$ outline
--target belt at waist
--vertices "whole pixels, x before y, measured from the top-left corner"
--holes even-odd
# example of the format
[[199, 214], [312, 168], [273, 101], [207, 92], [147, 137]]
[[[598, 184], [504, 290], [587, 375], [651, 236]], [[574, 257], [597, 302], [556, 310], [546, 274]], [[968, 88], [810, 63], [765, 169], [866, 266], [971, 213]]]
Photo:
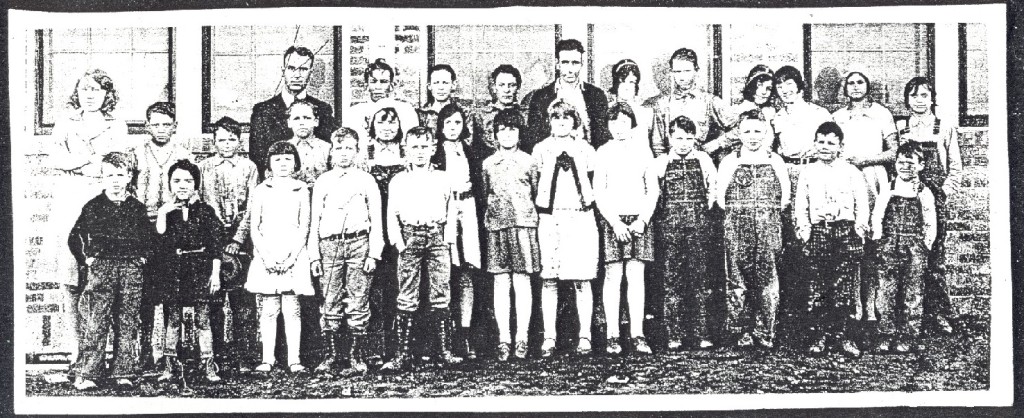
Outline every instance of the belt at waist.
[[844, 219], [838, 219], [834, 220], [820, 220], [812, 225], [818, 226], [822, 226], [827, 228], [849, 226], [853, 226], [855, 221]]
[[181, 256], [184, 255], [188, 255], [201, 254], [205, 252], [205, 247], [201, 247], [197, 249], [183, 249], [179, 248], [175, 251], [177, 255]]
[[807, 164], [813, 163], [819, 161], [817, 157], [789, 157], [783, 156], [783, 161], [788, 164], [802, 165]]
[[472, 197], [473, 196], [472, 191], [468, 190], [467, 191], [459, 192], [453, 192], [453, 197], [455, 200], [459, 200], [459, 201], [468, 199]]
[[446, 223], [440, 222], [435, 223], [419, 224], [402, 224], [402, 231], [428, 232], [442, 229]]
[[587, 207], [585, 208], [553, 208], [552, 211], [555, 212], [589, 212], [591, 211], [591, 207]]
[[321, 240], [326, 240], [351, 239], [369, 235], [369, 230], [361, 230], [359, 231], [351, 232], [334, 234], [321, 238]]

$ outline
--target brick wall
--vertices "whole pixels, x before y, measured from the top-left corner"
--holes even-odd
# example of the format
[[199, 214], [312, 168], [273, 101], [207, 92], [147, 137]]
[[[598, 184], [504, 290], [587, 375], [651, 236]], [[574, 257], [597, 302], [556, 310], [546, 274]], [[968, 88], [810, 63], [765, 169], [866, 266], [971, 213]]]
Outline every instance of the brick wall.
[[959, 194], [950, 198], [948, 203], [950, 219], [948, 225], [946, 261], [950, 291], [954, 299], [954, 304], [961, 313], [975, 315], [988, 314], [989, 300], [991, 293], [991, 285], [989, 209], [989, 176], [988, 157], [989, 133], [988, 129], [960, 128], [958, 136], [962, 153], [964, 170]]

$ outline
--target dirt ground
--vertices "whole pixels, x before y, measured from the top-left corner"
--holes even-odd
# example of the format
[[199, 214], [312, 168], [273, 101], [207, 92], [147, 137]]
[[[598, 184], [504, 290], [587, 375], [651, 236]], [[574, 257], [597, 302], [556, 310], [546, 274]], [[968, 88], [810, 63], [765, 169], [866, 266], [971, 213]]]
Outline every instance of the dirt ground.
[[272, 374], [223, 372], [224, 381], [218, 384], [201, 383], [199, 375], [190, 376], [188, 388], [148, 378], [131, 390], [120, 390], [102, 383], [99, 389], [82, 393], [74, 390], [69, 383], [53, 384], [45, 382], [43, 371], [26, 376], [28, 395], [233, 398], [265, 398], [288, 399], [354, 397], [365, 398], [417, 397], [458, 397], [532, 395], [617, 394], [774, 393], [893, 391], [983, 390], [989, 388], [989, 330], [987, 321], [968, 319], [959, 334], [928, 336], [922, 339], [924, 351], [914, 354], [864, 355], [854, 360], [832, 354], [821, 357], [811, 357], [789, 344], [770, 352], [745, 351], [729, 348], [648, 355], [578, 357], [563, 355], [547, 359], [531, 359], [501, 363], [490, 360], [480, 360], [446, 369], [430, 364], [417, 366], [413, 371], [397, 375], [372, 374], [351, 379], [340, 379], [275, 370]]

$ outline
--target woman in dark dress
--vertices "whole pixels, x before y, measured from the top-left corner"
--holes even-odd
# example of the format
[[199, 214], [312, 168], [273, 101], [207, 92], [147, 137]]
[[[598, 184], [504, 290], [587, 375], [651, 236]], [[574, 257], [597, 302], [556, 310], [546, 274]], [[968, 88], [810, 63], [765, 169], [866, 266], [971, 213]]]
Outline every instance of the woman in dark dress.
[[196, 315], [201, 358], [206, 380], [210, 382], [218, 382], [217, 367], [213, 360], [213, 334], [210, 327], [210, 305], [220, 288], [221, 248], [222, 226], [212, 207], [199, 200], [197, 189], [200, 182], [200, 169], [188, 160], [180, 160], [169, 168], [169, 185], [175, 199], [160, 208], [157, 220], [157, 232], [161, 234], [159, 254], [163, 259], [168, 270], [155, 292], [165, 305], [166, 329], [166, 345], [164, 352], [168, 359], [164, 371], [158, 380], [165, 381], [173, 378], [175, 364], [181, 364], [177, 360], [177, 347], [181, 329], [182, 308], [193, 307]]

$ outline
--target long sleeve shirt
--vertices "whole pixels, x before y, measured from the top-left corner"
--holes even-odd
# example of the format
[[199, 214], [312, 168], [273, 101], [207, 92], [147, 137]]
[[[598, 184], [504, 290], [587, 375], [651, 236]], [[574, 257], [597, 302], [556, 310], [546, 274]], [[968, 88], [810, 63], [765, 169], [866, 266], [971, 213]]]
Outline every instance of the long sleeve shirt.
[[619, 221], [620, 215], [638, 215], [638, 219], [648, 224], [656, 206], [658, 195], [658, 180], [647, 175], [651, 165], [654, 160], [648, 148], [643, 144], [628, 140], [617, 140], [606, 143], [598, 149], [594, 174], [594, 190], [595, 200], [602, 216], [612, 224]]
[[320, 175], [328, 170], [327, 162], [330, 152], [332, 146], [328, 143], [312, 137], [304, 139], [293, 138], [287, 141], [295, 146], [299, 154], [299, 158], [301, 167], [293, 175], [294, 178], [301, 180], [312, 186], [313, 184]]
[[176, 138], [172, 137], [167, 144], [159, 146], [150, 141], [134, 149], [135, 157], [138, 163], [137, 194], [142, 202], [146, 204], [149, 217], [155, 218], [160, 207], [173, 200], [169, 187], [169, 176], [168, 169], [179, 160], [193, 160], [193, 156], [187, 147]]
[[457, 228], [457, 207], [451, 204], [452, 191], [446, 172], [428, 169], [399, 172], [390, 182], [388, 191], [389, 201], [387, 207], [388, 239], [399, 249], [406, 247], [402, 232], [402, 225], [425, 225], [444, 224], [443, 234], [445, 242], [455, 243]]
[[822, 107], [806, 101], [798, 100], [797, 102], [782, 108], [776, 113], [772, 123], [774, 130], [778, 136], [779, 142], [778, 154], [785, 158], [798, 158], [808, 156], [813, 152], [813, 144], [818, 127], [823, 123], [832, 120], [832, 115]]
[[685, 116], [695, 123], [697, 129], [697, 142], [706, 149], [712, 148], [716, 149], [733, 140], [721, 136], [709, 142], [708, 137], [710, 127], [713, 123], [723, 127], [731, 125], [730, 111], [727, 105], [721, 98], [700, 90], [693, 89], [689, 91], [668, 93], [649, 100], [644, 104], [653, 109], [653, 120], [650, 126], [650, 145], [655, 155], [661, 155], [669, 151], [665, 144], [669, 134], [668, 129], [670, 123], [679, 116]]
[[906, 182], [896, 178], [893, 189], [883, 190], [877, 198], [871, 218], [871, 225], [873, 240], [883, 239], [883, 230], [882, 225], [890, 198], [896, 196], [911, 198], [916, 197], [920, 199], [924, 229], [925, 246], [930, 248], [937, 237], [937, 219], [934, 194], [926, 187], [922, 187], [916, 182]]
[[484, 223], [487, 230], [494, 231], [515, 227], [538, 227], [538, 215], [534, 201], [537, 192], [540, 175], [536, 160], [530, 155], [521, 150], [496, 153], [484, 161], [482, 186], [487, 205], [485, 214]]
[[867, 184], [863, 175], [854, 165], [842, 160], [837, 160], [829, 164], [818, 162], [806, 165], [801, 172], [798, 182], [794, 204], [794, 214], [798, 236], [809, 233], [812, 225], [822, 221], [845, 220], [854, 221], [858, 234], [865, 234], [869, 227], [870, 211]]
[[308, 248], [311, 260], [321, 260], [318, 239], [340, 234], [350, 234], [365, 231], [369, 231], [369, 247], [368, 258], [380, 259], [384, 246], [382, 205], [380, 192], [374, 178], [366, 172], [353, 167], [348, 169], [337, 169], [329, 171], [318, 178], [313, 188], [311, 208], [312, 212]]
[[256, 165], [249, 160], [237, 155], [226, 159], [216, 155], [200, 162], [199, 166], [201, 173], [200, 195], [203, 201], [212, 207], [217, 217], [225, 228], [236, 228], [232, 240], [243, 244], [249, 234], [249, 222], [244, 222], [250, 196], [257, 185], [258, 175]]
[[77, 111], [69, 114], [63, 119], [56, 122], [51, 137], [53, 142], [47, 147], [47, 162], [50, 167], [72, 174], [90, 177], [100, 177], [100, 164], [95, 163], [100, 157], [112, 151], [129, 152], [134, 148], [128, 134], [127, 124], [122, 120], [109, 115], [104, 115], [102, 120], [94, 123], [85, 120], [81, 112]]
[[153, 251], [153, 243], [156, 237], [155, 230], [147, 217], [145, 205], [133, 197], [128, 195], [123, 201], [113, 201], [103, 192], [85, 204], [80, 215], [70, 233], [68, 239], [69, 248], [79, 265], [84, 265], [87, 258], [93, 257], [106, 258], [150, 258]]
[[686, 159], [693, 159], [697, 160], [703, 173], [707, 195], [709, 208], [713, 206], [719, 181], [716, 168], [712, 160], [708, 154], [699, 150], [693, 150], [685, 156], [680, 156], [673, 152], [656, 157], [651, 163], [647, 175], [655, 184], [656, 190], [654, 195], [655, 205], [659, 197], [661, 190], [659, 186], [661, 181], [665, 176], [668, 165], [671, 162], [681, 158]]
[[762, 164], [769, 164], [773, 167], [781, 187], [781, 206], [784, 207], [790, 202], [791, 184], [788, 168], [780, 156], [774, 153], [764, 151], [755, 153], [746, 152], [742, 149], [736, 153], [726, 156], [719, 165], [716, 199], [720, 207], [724, 208], [727, 189], [739, 165]]
[[[936, 118], [934, 114], [928, 114], [924, 116], [913, 116], [898, 124], [897, 128], [901, 129], [900, 138], [903, 141], [911, 140], [919, 142], [935, 142], [937, 146], [941, 165], [946, 171], [947, 177], [944, 184], [944, 189], [955, 191], [959, 188], [960, 179], [963, 167], [960, 147], [957, 139], [955, 126], [947, 123], [939, 123], [938, 133], [935, 132]], [[891, 147], [894, 155], [896, 146]]]
[[[532, 152], [537, 161], [540, 174], [538, 193], [536, 197], [536, 206], [545, 209], [583, 209], [591, 206], [595, 200], [589, 173], [594, 170], [596, 152], [587, 142], [566, 137], [559, 138], [550, 137], [538, 143]], [[573, 164], [568, 164], [567, 158], [571, 158]], [[573, 174], [579, 183], [573, 183]], [[575, 166], [575, 172], [570, 168]]]

